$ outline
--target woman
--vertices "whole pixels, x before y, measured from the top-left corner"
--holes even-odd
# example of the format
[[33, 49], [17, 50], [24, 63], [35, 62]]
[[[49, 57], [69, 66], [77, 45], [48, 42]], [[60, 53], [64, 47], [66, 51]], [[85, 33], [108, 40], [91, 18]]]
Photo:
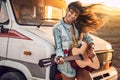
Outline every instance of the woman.
[[[61, 19], [58, 23], [54, 25], [53, 33], [55, 41], [56, 47], [56, 62], [58, 65], [58, 69], [61, 73], [61, 75], [63, 80], [75, 80], [75, 77], [78, 80], [88, 80], [84, 78], [84, 79], [78, 76], [79, 75], [80, 75], [81, 70], [78, 71], [72, 67], [69, 61], [68, 62], [64, 62], [63, 58], [62, 57], [68, 56], [70, 52], [70, 49], [74, 46], [82, 45], [81, 44], [81, 40], [83, 40], [87, 43], [89, 48], [88, 49], [88, 53], [90, 58], [92, 59], [94, 56], [94, 46], [93, 39], [86, 33], [89, 32], [91, 30], [97, 29], [99, 27], [93, 27], [101, 23], [101, 21], [99, 20], [95, 21], [96, 18], [94, 17], [93, 16], [90, 10], [91, 7], [92, 9], [92, 6], [84, 7], [82, 7], [81, 3], [78, 1], [74, 2], [73, 2], [69, 4], [67, 10], [66, 8], [66, 13], [65, 17]], [[74, 44], [74, 39], [76, 40]], [[90, 15], [92, 16], [89, 16]]]

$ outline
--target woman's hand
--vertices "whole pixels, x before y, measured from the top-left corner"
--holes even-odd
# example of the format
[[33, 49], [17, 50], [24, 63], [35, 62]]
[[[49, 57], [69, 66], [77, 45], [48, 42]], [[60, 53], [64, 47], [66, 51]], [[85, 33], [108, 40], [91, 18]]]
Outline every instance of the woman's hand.
[[95, 55], [94, 48], [94, 44], [92, 43], [88, 45], [88, 52], [87, 50], [88, 54], [88, 56], [91, 60]]
[[60, 56], [59, 56], [55, 58], [55, 62], [58, 64], [63, 64], [64, 63], [64, 59]]
[[91, 60], [95, 55], [95, 53], [93, 48], [89, 48], [91, 49], [88, 49], [88, 56]]

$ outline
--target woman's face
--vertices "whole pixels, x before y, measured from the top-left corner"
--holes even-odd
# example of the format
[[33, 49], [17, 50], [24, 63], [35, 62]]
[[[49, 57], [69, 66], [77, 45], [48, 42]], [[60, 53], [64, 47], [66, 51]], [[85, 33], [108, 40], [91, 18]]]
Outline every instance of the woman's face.
[[65, 18], [65, 22], [69, 24], [70, 24], [77, 19], [78, 15], [79, 17], [80, 12], [78, 12], [78, 13], [71, 9], [67, 9]]

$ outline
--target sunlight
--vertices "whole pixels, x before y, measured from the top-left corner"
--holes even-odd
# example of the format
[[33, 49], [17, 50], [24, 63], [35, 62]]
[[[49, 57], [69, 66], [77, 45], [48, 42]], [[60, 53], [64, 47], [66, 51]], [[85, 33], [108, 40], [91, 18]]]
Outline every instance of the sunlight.
[[120, 8], [120, 1], [116, 0], [115, 1], [111, 0], [107, 0], [103, 2], [105, 3], [104, 4], [111, 7]]
[[102, 3], [107, 6], [111, 7], [120, 8], [120, 1], [118, 0], [113, 0], [115, 1], [111, 0], [64, 0], [68, 3], [74, 1], [81, 1], [83, 3], [88, 3], [86, 4], [93, 3]]
[[111, 7], [120, 8], [120, 1], [118, 0], [113, 0], [115, 1], [111, 0], [98, 0], [100, 1], [96, 0], [80, 0], [81, 2], [90, 3], [102, 3], [107, 6]]
[[51, 18], [52, 16], [52, 7], [50, 6], [48, 6], [48, 18]]

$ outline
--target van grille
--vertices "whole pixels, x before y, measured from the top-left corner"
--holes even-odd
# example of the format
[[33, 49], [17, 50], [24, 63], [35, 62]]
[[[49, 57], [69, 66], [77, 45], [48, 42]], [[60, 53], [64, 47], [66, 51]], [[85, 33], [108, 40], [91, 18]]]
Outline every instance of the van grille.
[[111, 75], [109, 73], [105, 73], [105, 74], [94, 77], [93, 80], [99, 80], [109, 76]]

